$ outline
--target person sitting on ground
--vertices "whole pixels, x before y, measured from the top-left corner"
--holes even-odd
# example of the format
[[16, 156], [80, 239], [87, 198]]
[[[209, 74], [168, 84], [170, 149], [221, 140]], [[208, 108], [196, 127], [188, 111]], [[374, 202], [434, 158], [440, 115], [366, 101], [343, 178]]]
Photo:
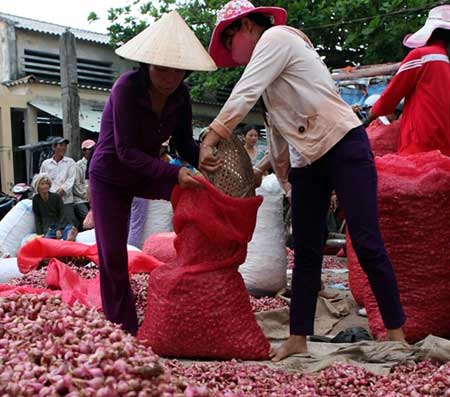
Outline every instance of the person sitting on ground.
[[59, 194], [50, 192], [51, 180], [48, 174], [44, 173], [39, 173], [33, 179], [32, 186], [36, 193], [33, 197], [32, 202], [32, 206], [35, 219], [36, 231], [38, 235], [42, 235], [46, 238], [57, 239], [61, 239], [69, 241], [74, 241], [77, 234], [77, 229], [71, 224], [67, 222], [64, 213], [63, 202]]
[[244, 141], [244, 147], [246, 151], [250, 158], [252, 165], [254, 165], [261, 160], [264, 156], [266, 151], [258, 145], [259, 133], [259, 129], [254, 125], [248, 125], [243, 128], [242, 133]]

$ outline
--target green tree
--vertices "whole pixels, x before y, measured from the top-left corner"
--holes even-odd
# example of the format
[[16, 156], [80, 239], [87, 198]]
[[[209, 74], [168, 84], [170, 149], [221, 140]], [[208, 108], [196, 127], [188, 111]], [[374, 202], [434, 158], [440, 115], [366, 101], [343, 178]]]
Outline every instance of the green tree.
[[[288, 12], [288, 24], [303, 30], [311, 39], [329, 67], [334, 68], [349, 65], [370, 64], [400, 61], [408, 51], [402, 44], [403, 37], [407, 34], [415, 31], [423, 25], [430, 8], [437, 5], [436, 1], [418, 0], [297, 0], [293, 1], [277, 0], [253, 0], [255, 6], [277, 6], [285, 8]], [[134, 0], [132, 4], [109, 9], [108, 16], [110, 23], [109, 30], [112, 46], [119, 46], [144, 29], [153, 21], [169, 10], [176, 9], [195, 32], [200, 41], [207, 47], [214, 27], [217, 12], [228, 0], [161, 0], [157, 2]], [[242, 73], [242, 68], [236, 68], [207, 73], [192, 73], [188, 80], [193, 98], [200, 99], [215, 100], [220, 93], [232, 87]], [[97, 18], [92, 12], [88, 19], [93, 20]], [[136, 18], [136, 12], [142, 17]]]

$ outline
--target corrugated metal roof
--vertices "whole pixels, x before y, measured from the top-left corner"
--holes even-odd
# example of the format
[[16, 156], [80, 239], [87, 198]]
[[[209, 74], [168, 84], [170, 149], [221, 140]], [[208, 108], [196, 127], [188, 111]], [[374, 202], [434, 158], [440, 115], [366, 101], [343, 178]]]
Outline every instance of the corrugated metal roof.
[[[79, 119], [80, 127], [87, 130], [98, 133], [100, 130], [100, 126], [104, 103], [80, 100]], [[29, 104], [57, 118], [62, 119], [63, 117], [61, 101], [46, 99], [33, 99]]]
[[[1, 83], [7, 87], [11, 87], [19, 85], [28, 84], [37, 84], [52, 85], [59, 86], [61, 85], [60, 81], [49, 80], [39, 79], [33, 75], [29, 75], [19, 79], [8, 81]], [[110, 88], [96, 86], [83, 84], [78, 84], [78, 87], [82, 89], [89, 89], [97, 91], [110, 92]]]
[[0, 13], [0, 19], [12, 22], [16, 28], [28, 30], [47, 34], [58, 35], [58, 36], [65, 32], [67, 29], [73, 33], [77, 39], [108, 45], [110, 40], [108, 35], [75, 28], [60, 25], [36, 20], [4, 13]]

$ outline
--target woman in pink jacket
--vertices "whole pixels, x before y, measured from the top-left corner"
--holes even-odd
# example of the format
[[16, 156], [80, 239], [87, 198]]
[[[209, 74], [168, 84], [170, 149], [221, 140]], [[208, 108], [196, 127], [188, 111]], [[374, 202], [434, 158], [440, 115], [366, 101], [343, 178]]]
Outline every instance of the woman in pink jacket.
[[328, 70], [305, 34], [298, 30], [284, 25], [286, 18], [286, 10], [274, 7], [255, 7], [246, 0], [232, 0], [219, 12], [209, 51], [219, 67], [247, 65], [245, 71], [218, 116], [211, 124], [201, 146], [200, 165], [206, 172], [213, 172], [221, 167], [221, 160], [214, 156], [214, 146], [222, 139], [227, 139], [261, 96], [265, 111], [268, 144], [273, 166], [286, 191], [292, 186], [291, 198], [295, 261], [293, 273], [290, 324], [290, 337], [274, 354], [274, 362], [290, 355], [307, 351], [306, 336], [312, 334], [317, 298], [321, 284], [321, 270], [326, 217], [332, 190], [336, 191], [345, 212], [349, 232], [360, 262], [368, 277], [391, 340], [404, 341], [402, 326], [405, 320], [393, 269], [385, 250], [378, 223], [377, 204], [377, 176], [366, 132], [352, 110], [340, 97]]

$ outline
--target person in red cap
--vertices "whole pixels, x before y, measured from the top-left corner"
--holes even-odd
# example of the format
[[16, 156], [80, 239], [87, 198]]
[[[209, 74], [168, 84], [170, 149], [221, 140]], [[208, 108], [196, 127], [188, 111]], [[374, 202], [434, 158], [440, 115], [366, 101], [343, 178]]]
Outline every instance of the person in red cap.
[[245, 71], [219, 114], [210, 125], [201, 145], [200, 166], [206, 172], [213, 172], [221, 168], [221, 159], [214, 155], [214, 148], [221, 139], [226, 139], [261, 97], [264, 110], [267, 135], [272, 165], [285, 189], [291, 191], [292, 219], [295, 259], [293, 272], [290, 317], [290, 338], [273, 353], [273, 360], [278, 361], [294, 353], [307, 352], [307, 335], [313, 334], [316, 304], [321, 285], [321, 270], [326, 219], [332, 191], [335, 190], [346, 215], [347, 226], [360, 263], [367, 274], [390, 339], [397, 341], [405, 341], [402, 327], [405, 321], [405, 315], [401, 304], [395, 275], [380, 233], [377, 209], [377, 175], [366, 131], [350, 107], [341, 98], [326, 66], [303, 31], [284, 25], [287, 11], [274, 7], [255, 7], [246, 0], [234, 0], [227, 3], [219, 13], [210, 44], [210, 53], [219, 67], [246, 65]]
[[92, 139], [87, 139], [82, 142], [81, 146], [83, 158], [76, 162], [76, 175], [73, 190], [75, 215], [78, 221], [77, 227], [79, 231], [82, 230], [83, 222], [87, 215], [89, 210], [89, 199], [86, 175], [87, 165], [96, 144]]
[[432, 9], [424, 26], [417, 32], [404, 38], [404, 45], [413, 49], [403, 60], [397, 72], [379, 99], [372, 107], [369, 120], [392, 113], [399, 102], [405, 98], [400, 128], [400, 134], [398, 144], [398, 153], [409, 154], [434, 150], [439, 150], [445, 155], [450, 156], [450, 40], [450, 5], [442, 5]]

